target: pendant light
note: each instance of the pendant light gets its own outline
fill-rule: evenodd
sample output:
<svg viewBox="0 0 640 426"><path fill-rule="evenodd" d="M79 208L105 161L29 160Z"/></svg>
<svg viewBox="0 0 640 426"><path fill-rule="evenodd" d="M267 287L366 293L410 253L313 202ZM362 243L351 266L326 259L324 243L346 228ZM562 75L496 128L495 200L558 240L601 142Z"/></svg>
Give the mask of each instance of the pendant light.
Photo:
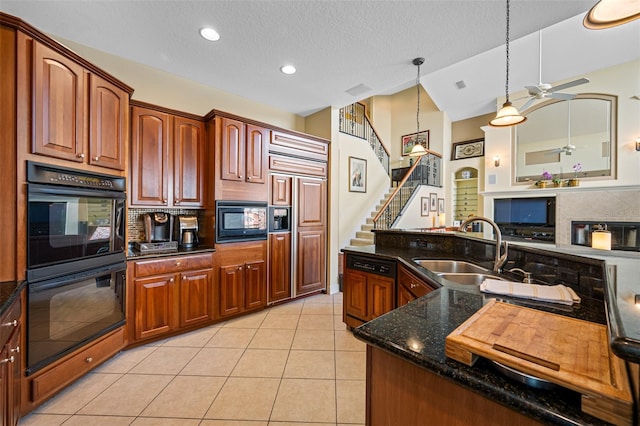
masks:
<svg viewBox="0 0 640 426"><path fill-rule="evenodd" d="M526 121L526 117L522 116L509 100L509 35L510 13L510 1L508 0L506 2L506 80L505 84L506 100L502 107L498 112L495 118L489 122L489 126L500 127L506 127L516 125Z"/></svg>
<svg viewBox="0 0 640 426"><path fill-rule="evenodd" d="M417 97L417 107L416 120L417 128L414 146L409 154L410 157L418 157L427 154L427 152L423 146L419 142L420 125L419 121L420 107L420 66L424 63L425 59L421 57L416 57L418 58L413 59L412 63L417 66L417 77L416 81Z"/></svg>

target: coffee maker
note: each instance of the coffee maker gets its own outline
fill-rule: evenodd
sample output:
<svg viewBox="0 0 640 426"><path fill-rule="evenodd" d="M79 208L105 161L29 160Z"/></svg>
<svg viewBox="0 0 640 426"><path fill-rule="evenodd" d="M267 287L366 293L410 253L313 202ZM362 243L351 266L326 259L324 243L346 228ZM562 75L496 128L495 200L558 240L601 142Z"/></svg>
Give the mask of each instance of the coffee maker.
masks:
<svg viewBox="0 0 640 426"><path fill-rule="evenodd" d="M144 214L145 234L146 242L166 242L172 240L173 230L173 217L171 214L163 212L153 212Z"/></svg>
<svg viewBox="0 0 640 426"><path fill-rule="evenodd" d="M199 243L198 232L198 220L196 216L188 216L178 216L178 234L177 238L180 246L187 249L196 247Z"/></svg>

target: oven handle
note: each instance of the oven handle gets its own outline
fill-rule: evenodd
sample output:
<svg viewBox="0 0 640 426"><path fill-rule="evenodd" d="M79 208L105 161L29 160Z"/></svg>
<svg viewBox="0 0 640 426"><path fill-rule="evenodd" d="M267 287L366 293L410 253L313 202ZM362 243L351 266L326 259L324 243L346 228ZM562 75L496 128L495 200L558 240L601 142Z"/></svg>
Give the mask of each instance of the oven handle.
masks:
<svg viewBox="0 0 640 426"><path fill-rule="evenodd" d="M36 283L29 283L29 293L36 293L64 286L77 281L110 273L122 271L124 273L126 270L126 262L118 263L109 265L73 274Z"/></svg>
<svg viewBox="0 0 640 426"><path fill-rule="evenodd" d="M119 191L96 190L92 189L76 188L70 189L66 187L54 187L47 185L29 183L28 186L29 193L61 195L84 196L98 198L100 197L112 199L126 199L126 193Z"/></svg>

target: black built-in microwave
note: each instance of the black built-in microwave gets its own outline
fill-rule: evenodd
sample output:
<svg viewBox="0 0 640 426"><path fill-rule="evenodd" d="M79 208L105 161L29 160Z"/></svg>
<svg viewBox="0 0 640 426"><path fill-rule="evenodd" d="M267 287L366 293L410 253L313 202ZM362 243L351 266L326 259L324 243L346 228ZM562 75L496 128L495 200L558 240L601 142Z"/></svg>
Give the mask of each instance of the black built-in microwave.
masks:
<svg viewBox="0 0 640 426"><path fill-rule="evenodd" d="M220 243L236 241L262 240L267 238L268 228L267 219L267 202L231 201L216 201L216 235L215 242Z"/></svg>

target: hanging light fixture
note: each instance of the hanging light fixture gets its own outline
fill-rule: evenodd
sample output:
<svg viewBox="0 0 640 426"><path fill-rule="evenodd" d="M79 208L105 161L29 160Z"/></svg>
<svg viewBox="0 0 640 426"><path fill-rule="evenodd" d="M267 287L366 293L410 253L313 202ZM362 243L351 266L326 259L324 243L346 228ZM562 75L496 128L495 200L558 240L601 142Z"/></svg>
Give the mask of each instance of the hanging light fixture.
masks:
<svg viewBox="0 0 640 426"><path fill-rule="evenodd" d="M415 142L411 151L409 154L410 157L418 157L427 154L427 152L423 146L419 142L420 125L419 121L420 107L420 66L424 63L425 59L421 57L416 57L418 58L413 59L412 63L417 66L417 77L416 81L417 97L417 108L416 119L417 129L416 133Z"/></svg>
<svg viewBox="0 0 640 426"><path fill-rule="evenodd" d="M605 29L624 24L640 18L640 3L636 0L601 0L592 7L583 20L583 25L589 29Z"/></svg>
<svg viewBox="0 0 640 426"><path fill-rule="evenodd" d="M509 100L509 35L510 13L510 1L508 0L506 2L506 79L505 84L506 100L502 107L498 112L495 118L489 122L489 125L496 127L504 127L516 125L526 121L526 117L522 116Z"/></svg>

